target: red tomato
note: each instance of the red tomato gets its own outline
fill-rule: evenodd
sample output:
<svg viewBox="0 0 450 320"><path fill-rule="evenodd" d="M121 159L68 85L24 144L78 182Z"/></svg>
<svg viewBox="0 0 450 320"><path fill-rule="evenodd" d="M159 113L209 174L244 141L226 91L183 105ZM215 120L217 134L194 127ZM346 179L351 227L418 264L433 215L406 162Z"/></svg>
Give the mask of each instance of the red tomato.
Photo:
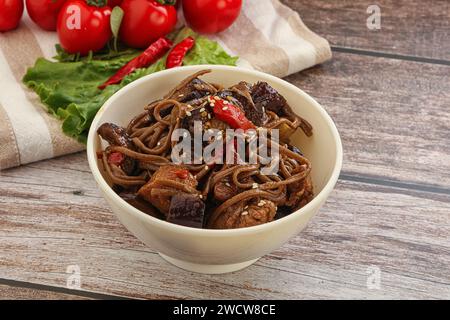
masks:
<svg viewBox="0 0 450 320"><path fill-rule="evenodd" d="M63 49L70 53L79 53L86 56L90 51L97 51L103 48L112 36L110 25L110 20L111 10L108 6L98 7L88 5L84 0L67 0L59 13L57 24L57 30L60 43Z"/></svg>
<svg viewBox="0 0 450 320"><path fill-rule="evenodd" d="M242 7L242 0L182 0L184 15L189 26L195 31L208 34L217 33L223 31L232 25L239 15Z"/></svg>
<svg viewBox="0 0 450 320"><path fill-rule="evenodd" d="M177 22L177 13L175 7L170 5L163 5L153 0L124 0L121 5L124 12L124 16L120 30L120 38L127 46L138 48L145 48L155 41L159 38L164 36L173 30Z"/></svg>
<svg viewBox="0 0 450 320"><path fill-rule="evenodd" d="M24 7L23 0L0 0L0 32L7 31L15 29L18 25L22 16Z"/></svg>
<svg viewBox="0 0 450 320"><path fill-rule="evenodd" d="M56 31L56 25L59 11L63 5L66 0L26 0L26 7L29 15L32 20L40 27L45 30L52 31Z"/></svg>

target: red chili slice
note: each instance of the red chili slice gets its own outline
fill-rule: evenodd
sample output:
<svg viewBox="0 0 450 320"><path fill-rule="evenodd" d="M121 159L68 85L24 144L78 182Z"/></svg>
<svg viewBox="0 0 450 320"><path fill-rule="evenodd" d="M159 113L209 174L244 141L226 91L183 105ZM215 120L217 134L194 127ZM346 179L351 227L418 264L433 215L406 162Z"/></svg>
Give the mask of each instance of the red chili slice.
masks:
<svg viewBox="0 0 450 320"><path fill-rule="evenodd" d="M213 104L214 106L213 110L216 117L220 120L225 122L229 125L234 129L242 129L244 130L255 129L256 127L251 121L247 119L244 112L238 107L230 102L216 96L209 99L210 104Z"/></svg>
<svg viewBox="0 0 450 320"><path fill-rule="evenodd" d="M176 174L178 178L183 179L187 179L189 175L189 171L185 169L182 169L175 171L175 175Z"/></svg>
<svg viewBox="0 0 450 320"><path fill-rule="evenodd" d="M108 157L108 163L118 166L120 166L123 162L125 158L125 155L120 152L112 152Z"/></svg>

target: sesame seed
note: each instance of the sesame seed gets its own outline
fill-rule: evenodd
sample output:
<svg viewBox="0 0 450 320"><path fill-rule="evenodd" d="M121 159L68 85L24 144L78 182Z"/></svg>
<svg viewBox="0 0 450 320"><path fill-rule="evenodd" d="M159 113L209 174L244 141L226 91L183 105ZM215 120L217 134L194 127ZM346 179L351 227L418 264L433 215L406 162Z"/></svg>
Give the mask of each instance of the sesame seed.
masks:
<svg viewBox="0 0 450 320"><path fill-rule="evenodd" d="M249 206L247 204L244 208L244 209L248 209Z"/></svg>
<svg viewBox="0 0 450 320"><path fill-rule="evenodd" d="M225 184L227 187L231 187L230 183L226 182Z"/></svg>
<svg viewBox="0 0 450 320"><path fill-rule="evenodd" d="M209 170L209 168L207 164L204 168L205 170Z"/></svg>
<svg viewBox="0 0 450 320"><path fill-rule="evenodd" d="M208 119L209 119L213 118L210 116L212 115L208 113Z"/></svg>
<svg viewBox="0 0 450 320"><path fill-rule="evenodd" d="M253 183L252 186L253 189L257 189L258 188L258 184L257 183Z"/></svg>
<svg viewBox="0 0 450 320"><path fill-rule="evenodd" d="M159 142L158 141L157 146L160 146L161 144L161 142Z"/></svg>
<svg viewBox="0 0 450 320"><path fill-rule="evenodd" d="M186 111L186 115L190 117L191 115L192 117L192 113L190 111Z"/></svg>
<svg viewBox="0 0 450 320"><path fill-rule="evenodd" d="M183 97L184 95L185 94L181 94L177 97Z"/></svg>
<svg viewBox="0 0 450 320"><path fill-rule="evenodd" d="M244 211L240 214L243 216L248 215L248 211Z"/></svg>
<svg viewBox="0 0 450 320"><path fill-rule="evenodd" d="M259 207L261 207L265 205L267 203L263 200L261 200L258 204Z"/></svg>
<svg viewBox="0 0 450 320"><path fill-rule="evenodd" d="M204 108L202 108L199 110L201 114L203 112L207 109Z"/></svg>
<svg viewBox="0 0 450 320"><path fill-rule="evenodd" d="M203 195L199 195L199 198L202 199L203 199Z"/></svg>

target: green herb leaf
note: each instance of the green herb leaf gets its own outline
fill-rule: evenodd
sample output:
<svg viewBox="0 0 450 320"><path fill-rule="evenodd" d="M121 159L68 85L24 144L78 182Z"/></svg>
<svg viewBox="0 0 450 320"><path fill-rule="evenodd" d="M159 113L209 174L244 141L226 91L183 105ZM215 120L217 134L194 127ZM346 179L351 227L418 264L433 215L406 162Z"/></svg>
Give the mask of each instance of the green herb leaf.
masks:
<svg viewBox="0 0 450 320"><path fill-rule="evenodd" d="M119 36L119 32L122 21L123 20L124 12L119 6L117 6L113 8L110 19L110 23L111 29L114 39L114 50L117 51L117 44Z"/></svg>

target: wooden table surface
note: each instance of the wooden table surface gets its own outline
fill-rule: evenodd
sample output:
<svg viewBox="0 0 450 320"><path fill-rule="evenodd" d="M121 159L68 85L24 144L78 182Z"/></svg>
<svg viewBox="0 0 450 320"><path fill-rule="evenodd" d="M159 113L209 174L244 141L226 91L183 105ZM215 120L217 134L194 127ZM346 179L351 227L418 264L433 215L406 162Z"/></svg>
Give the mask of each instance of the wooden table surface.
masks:
<svg viewBox="0 0 450 320"><path fill-rule="evenodd" d="M262 258L252 266L236 273L212 276L189 273L167 264L150 248L143 245L120 224L100 195L88 167L85 154L80 153L4 171L0 175L0 298L75 299L120 298L147 298L202 299L213 298L236 299L381 298L450 299L450 1L382 0L376 2L382 10L381 31L366 28L367 8L373 1L283 0L300 13L306 25L331 41L334 56L332 61L286 78L317 99L333 117L342 137L344 148L344 165L338 184L326 204L307 229L278 250ZM68 266L80 267L81 285L79 289L68 289ZM379 287L374 280L379 275Z"/></svg>

